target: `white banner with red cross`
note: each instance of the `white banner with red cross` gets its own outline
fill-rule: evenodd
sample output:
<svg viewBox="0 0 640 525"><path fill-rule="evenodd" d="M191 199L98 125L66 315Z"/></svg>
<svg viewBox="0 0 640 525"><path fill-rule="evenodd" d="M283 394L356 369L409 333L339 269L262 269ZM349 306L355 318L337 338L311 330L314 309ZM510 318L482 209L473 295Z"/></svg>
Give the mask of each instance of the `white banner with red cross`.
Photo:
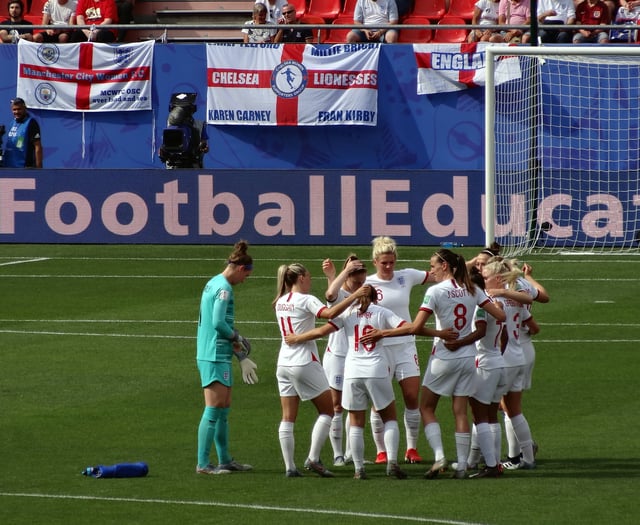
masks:
<svg viewBox="0 0 640 525"><path fill-rule="evenodd" d="M377 122L378 62L380 48L378 44L339 44L328 47L317 47L306 44L207 44L207 123L212 124L289 126L308 125L360 125L375 126Z"/></svg>
<svg viewBox="0 0 640 525"><path fill-rule="evenodd" d="M457 91L485 85L486 71L485 65L486 57L485 49L490 44L484 43L464 43L460 44L414 44L413 47L418 69L417 78L417 94L432 94L446 92ZM499 57L495 70L495 81L496 85L522 77L518 57Z"/></svg>
<svg viewBox="0 0 640 525"><path fill-rule="evenodd" d="M18 50L18 64L17 95L22 97L30 108L83 112L152 110L152 71L154 41L117 45L94 43L62 44L36 44L20 39Z"/></svg>

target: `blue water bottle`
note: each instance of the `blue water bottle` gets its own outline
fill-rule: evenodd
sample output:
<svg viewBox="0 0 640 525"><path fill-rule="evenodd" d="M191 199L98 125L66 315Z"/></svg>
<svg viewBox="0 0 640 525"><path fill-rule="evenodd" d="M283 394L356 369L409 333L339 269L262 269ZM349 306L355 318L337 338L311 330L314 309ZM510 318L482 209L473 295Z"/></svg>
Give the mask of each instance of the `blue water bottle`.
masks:
<svg viewBox="0 0 640 525"><path fill-rule="evenodd" d="M463 247L464 245L457 242L448 241L444 241L440 243L440 246L443 248L449 248L447 249L458 247Z"/></svg>
<svg viewBox="0 0 640 525"><path fill-rule="evenodd" d="M83 475L98 478L119 478L142 477L146 476L148 472L148 465L143 462L136 462L132 463L121 463L109 466L101 465L93 467L92 466L85 468L82 472Z"/></svg>

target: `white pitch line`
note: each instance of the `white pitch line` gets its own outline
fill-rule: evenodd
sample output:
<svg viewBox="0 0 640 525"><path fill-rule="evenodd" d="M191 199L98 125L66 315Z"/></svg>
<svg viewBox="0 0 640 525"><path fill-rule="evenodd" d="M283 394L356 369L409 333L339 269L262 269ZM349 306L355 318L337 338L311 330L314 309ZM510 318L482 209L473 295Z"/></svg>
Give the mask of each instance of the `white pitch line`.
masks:
<svg viewBox="0 0 640 525"><path fill-rule="evenodd" d="M84 324L82 323L97 324L195 324L198 320L169 320L147 319L26 319L0 318L0 323L71 323ZM586 326L593 327L626 327L635 328L640 327L640 323L598 323L576 322L545 322L538 322L538 325L546 327ZM260 321L258 320L240 320L236 319L235 324L276 325L273 320Z"/></svg>
<svg viewBox="0 0 640 525"><path fill-rule="evenodd" d="M148 275L104 274L102 275L90 274L0 274L0 278L22 279L26 278L35 279L43 278L50 279L56 278L61 279L195 279L210 279L213 274L199 275ZM580 278L572 277L571 282L604 282L623 283L628 282L637 283L640 279L636 278L604 278L592 277ZM260 275L252 274L250 280L276 280L276 275ZM544 277L544 283L548 282L559 281L566 282L566 278ZM311 277L313 281L327 280L324 276Z"/></svg>
<svg viewBox="0 0 640 525"><path fill-rule="evenodd" d="M30 263L44 261L44 260L48 260L51 258L45 257L41 257L39 258L27 259L12 261L0 263L0 266L6 266L13 265Z"/></svg>
<svg viewBox="0 0 640 525"><path fill-rule="evenodd" d="M247 504L238 504L210 501L195 501L135 498L64 495L29 493L16 493L0 492L0 496L9 497L74 500L131 503L160 504L169 505L202 506L233 508L282 512L317 514L365 518L371 518L377 520L386 520L403 521L449 525L483 525L477 522L471 522L421 517L345 511L326 509L313 509Z"/></svg>
<svg viewBox="0 0 640 525"><path fill-rule="evenodd" d="M120 334L98 333L72 332L39 331L35 330L20 330L0 329L0 334L29 335L62 336L95 337L130 338L157 339L174 339L195 340L196 336L191 336L147 334ZM640 339L604 339L600 340L592 339L573 339L569 340L555 339L535 339L535 344L553 344L557 343L572 344L600 344L623 343L640 343ZM251 337L252 342L253 341L281 342L281 337Z"/></svg>

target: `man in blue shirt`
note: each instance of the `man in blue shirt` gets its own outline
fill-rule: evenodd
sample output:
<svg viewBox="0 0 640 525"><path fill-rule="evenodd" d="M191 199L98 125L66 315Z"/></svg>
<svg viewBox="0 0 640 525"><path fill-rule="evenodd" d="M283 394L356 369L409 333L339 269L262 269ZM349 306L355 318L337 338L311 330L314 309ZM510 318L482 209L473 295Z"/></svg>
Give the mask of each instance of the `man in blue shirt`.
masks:
<svg viewBox="0 0 640 525"><path fill-rule="evenodd" d="M43 162L43 148L42 150L40 127L36 120L28 113L25 101L21 98L16 98L11 101L11 109L14 117L14 121L8 131L4 159L4 166L18 168L42 168Z"/></svg>

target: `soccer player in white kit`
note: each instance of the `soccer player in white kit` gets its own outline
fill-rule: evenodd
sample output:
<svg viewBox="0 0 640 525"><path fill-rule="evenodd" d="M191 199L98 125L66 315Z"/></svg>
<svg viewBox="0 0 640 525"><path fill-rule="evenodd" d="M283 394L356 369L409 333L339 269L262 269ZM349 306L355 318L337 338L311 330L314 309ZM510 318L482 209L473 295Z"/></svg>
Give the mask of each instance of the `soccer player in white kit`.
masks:
<svg viewBox="0 0 640 525"><path fill-rule="evenodd" d="M364 286L369 293L361 298L345 312L325 325L305 333L287 337L286 341L290 343L305 341L325 336L337 330L344 330L348 340L348 351L345 363L344 375L343 406L349 411L350 427L349 434L355 471L354 479L367 479L364 464L364 435L365 413L371 401L384 422L384 438L387 454L387 476L405 479L407 474L399 468L397 461L399 434L392 381L389 372L388 350L379 343L364 345L360 343L360 337L373 329L395 328L407 322L389 310L376 305L377 293L374 287Z"/></svg>
<svg viewBox="0 0 640 525"><path fill-rule="evenodd" d="M376 269L376 273L368 276L365 283L374 286L378 293L378 304L389 309L406 321L411 322L409 306L412 287L425 284L429 279L429 271L413 269L396 270L397 250L395 241L391 237L382 236L373 239L373 263ZM391 375L397 380L402 392L405 405L404 420L406 436L406 444L405 461L409 463L418 463L422 461L417 449L417 445L421 423L419 405L420 379L420 367L414 335L405 336L384 340L383 345L388 349ZM383 426L380 416L372 409L370 417L374 441L377 449L376 463L386 463L386 457L383 436Z"/></svg>
<svg viewBox="0 0 640 525"><path fill-rule="evenodd" d="M511 297L522 303L530 312L533 301L547 303L550 298L545 288L533 278L531 265L522 264L522 273L518 273L517 261L495 257L487 262L502 262L507 265L509 269L514 271L515 284L512 290L502 290L500 294L511 293ZM523 384L523 390L531 390L532 376L535 363L535 349L531 335L527 326L521 326L519 337L519 342L524 355L525 364ZM505 409L504 416L505 433L508 446L507 460L504 464L507 469L517 468L520 460L521 448L513 428L511 420ZM525 294L525 297L519 296L513 296L513 290ZM533 445L535 457L538 447L534 440ZM499 292L494 289L494 293Z"/></svg>
<svg viewBox="0 0 640 525"><path fill-rule="evenodd" d="M539 330L530 312L518 299L529 299L528 294L517 291L518 298L506 297L502 299L506 315L505 332L508 338L503 352L507 381L507 392L503 397L503 406L509 418L519 445L519 450L515 454L518 458L518 462L504 462L503 467L512 469L517 468L532 469L536 467L533 449L533 441L528 423L522 412L522 395L526 372L526 359L520 342L521 326L526 325L530 334L535 335ZM521 271L505 261L496 260L485 265L482 271L483 277L487 280L497 276L500 280L501 288L514 287ZM519 459L520 449L523 456L521 462Z"/></svg>
<svg viewBox="0 0 640 525"><path fill-rule="evenodd" d="M507 391L505 365L501 350L503 331L503 323L498 321L481 308L477 306L474 315L474 332L467 338L445 343L446 348L454 351L470 341L475 341L476 351L476 375L475 390L470 399L474 422L472 430L471 447L468 464L469 469L478 465L481 453L485 460L485 468L471 475L470 478L498 477L503 473L499 462L500 458L501 434L497 414L500 400ZM469 272L471 280L484 291L486 284L477 266L473 266ZM494 282L498 277L492 277L488 284L495 287L500 286L500 282ZM493 300L497 306L502 307L500 300Z"/></svg>
<svg viewBox="0 0 640 525"><path fill-rule="evenodd" d="M311 445L305 467L323 477L333 477L332 473L323 466L320 460L320 452L329 435L331 421L333 414L333 405L329 385L320 361L315 341L292 345L287 344L285 340L286 335L306 332L314 328L316 318L330 319L342 313L354 300L364 294L360 289L335 305L329 308L314 296L309 294L311 287L311 275L305 267L298 263L279 266L277 280L277 294L272 304L275 311L282 338L277 364L277 375L282 411L282 417L279 429L279 438L287 477L297 477L302 476L295 465L294 456L295 443L294 436L294 426L298 412L300 400L312 400L319 414L312 431Z"/></svg>
<svg viewBox="0 0 640 525"><path fill-rule="evenodd" d="M323 366L330 386L334 409L330 432L330 440L333 450L334 466L343 466L351 460L350 448L348 438L345 447L343 438L344 432L342 398L342 392L344 380L344 368L348 345L347 337L344 329L329 334L327 345L323 357ZM354 254L349 254L343 266L343 270L336 276L335 265L331 259L325 259L322 264L323 272L327 278L328 287L324 295L329 307L342 300L362 286L366 278L366 268L360 259ZM349 418L347 417L346 432L347 437L349 430Z"/></svg>
<svg viewBox="0 0 640 525"><path fill-rule="evenodd" d="M451 352L445 345L446 338L435 337L432 351L422 384L420 403L420 409L426 437L435 454L435 461L424 477L430 479L436 477L448 464L443 449L441 431L435 412L440 396L451 396L455 422L455 435L458 463L454 478L466 477L466 466L470 443L470 430L467 410L469 396L474 393L475 381L475 344L469 344ZM412 324L392 330L374 331L363 337L363 343L374 342L380 338L408 334L427 335L431 332L424 325L431 315L435 313L437 330L448 328L456 330L459 338L466 338L472 331L472 323L475 307L480 306L499 321L505 321L505 314L489 297L470 280L463 257L447 249L440 249L430 259L430 272L438 283L427 290L421 307Z"/></svg>

